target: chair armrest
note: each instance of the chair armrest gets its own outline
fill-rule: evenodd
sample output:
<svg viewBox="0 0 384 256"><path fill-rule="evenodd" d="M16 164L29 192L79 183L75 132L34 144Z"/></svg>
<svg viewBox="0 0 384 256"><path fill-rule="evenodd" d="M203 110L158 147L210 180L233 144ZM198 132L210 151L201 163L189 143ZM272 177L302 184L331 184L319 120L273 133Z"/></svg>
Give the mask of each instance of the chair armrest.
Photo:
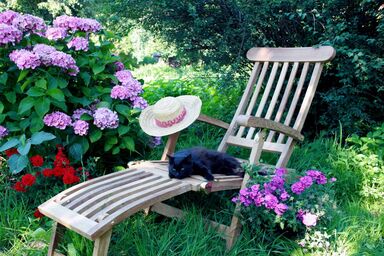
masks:
<svg viewBox="0 0 384 256"><path fill-rule="evenodd" d="M200 114L197 120L205 122L222 128L227 129L229 128L229 124L225 122L218 119L213 118L203 114Z"/></svg>
<svg viewBox="0 0 384 256"><path fill-rule="evenodd" d="M249 127L260 128L264 128L278 132L282 133L293 138L294 139L299 141L303 141L304 140L304 136L298 131L286 125L267 119L258 117L242 115L239 115L236 121L239 125Z"/></svg>

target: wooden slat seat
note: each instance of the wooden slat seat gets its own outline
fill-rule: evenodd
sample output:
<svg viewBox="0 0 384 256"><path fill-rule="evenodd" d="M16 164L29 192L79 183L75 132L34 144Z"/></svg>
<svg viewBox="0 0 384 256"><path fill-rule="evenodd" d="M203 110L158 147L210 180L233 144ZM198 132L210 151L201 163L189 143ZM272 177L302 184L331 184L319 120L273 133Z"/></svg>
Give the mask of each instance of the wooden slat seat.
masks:
<svg viewBox="0 0 384 256"><path fill-rule="evenodd" d="M64 191L38 207L41 212L66 227L74 230L89 239L94 240L105 232L111 229L116 224L138 211L157 203L186 192L192 190L191 184L179 180L171 179L163 175L147 171L146 168L133 168L100 177L80 184Z"/></svg>

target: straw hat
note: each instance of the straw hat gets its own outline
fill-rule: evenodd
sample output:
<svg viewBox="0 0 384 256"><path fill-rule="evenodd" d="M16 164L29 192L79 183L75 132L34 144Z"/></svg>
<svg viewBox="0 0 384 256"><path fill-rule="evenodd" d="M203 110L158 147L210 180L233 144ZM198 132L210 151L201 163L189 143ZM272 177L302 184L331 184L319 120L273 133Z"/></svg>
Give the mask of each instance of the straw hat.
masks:
<svg viewBox="0 0 384 256"><path fill-rule="evenodd" d="M167 97L160 99L157 103L152 106L149 106L142 111L139 118L140 125L144 132L152 136L166 136L175 133L184 129L193 123L198 117L200 113L202 103L198 96L185 95L184 96L174 97Z"/></svg>

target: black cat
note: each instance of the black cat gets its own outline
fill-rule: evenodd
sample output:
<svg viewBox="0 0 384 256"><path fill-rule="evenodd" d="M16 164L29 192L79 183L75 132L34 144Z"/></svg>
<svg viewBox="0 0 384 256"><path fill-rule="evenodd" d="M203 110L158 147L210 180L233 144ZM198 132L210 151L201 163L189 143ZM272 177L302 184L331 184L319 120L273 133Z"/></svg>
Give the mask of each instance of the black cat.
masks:
<svg viewBox="0 0 384 256"><path fill-rule="evenodd" d="M241 166L239 162L235 158L224 153L219 152L202 148L192 148L176 152L172 157L168 155L169 161L169 177L174 178L181 179L193 175L201 175L206 179L210 181L214 179L212 174L219 173L229 175L233 175L244 176L244 172L242 172Z"/></svg>

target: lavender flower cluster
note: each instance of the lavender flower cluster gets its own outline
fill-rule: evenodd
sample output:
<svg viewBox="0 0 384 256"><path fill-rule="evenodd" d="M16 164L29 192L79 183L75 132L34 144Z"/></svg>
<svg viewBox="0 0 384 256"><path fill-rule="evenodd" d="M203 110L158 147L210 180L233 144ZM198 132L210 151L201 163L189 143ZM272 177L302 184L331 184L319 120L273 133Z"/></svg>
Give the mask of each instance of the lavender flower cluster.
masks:
<svg viewBox="0 0 384 256"><path fill-rule="evenodd" d="M272 210L279 216L283 215L286 210L288 210L288 205L282 202L287 200L290 196L284 188L285 180L284 176L287 172L285 168L280 168L275 170L275 174L271 181L267 183L265 183L262 189L259 184L254 185L249 188L247 188L240 190L239 196L232 199L233 202L239 202L247 207L251 205L255 205L256 207L260 207L264 206L267 210Z"/></svg>
<svg viewBox="0 0 384 256"><path fill-rule="evenodd" d="M47 27L43 19L40 18L29 14L23 15L13 11L9 10L1 13L0 14L0 24L4 24L13 27L12 30L17 29L21 33L23 32L28 33L32 33L40 35L43 35L46 28Z"/></svg>
<svg viewBox="0 0 384 256"><path fill-rule="evenodd" d="M5 45L6 44L10 43L14 44L20 42L22 38L23 35L22 32L15 27L10 25L0 23L0 45L3 44Z"/></svg>
<svg viewBox="0 0 384 256"><path fill-rule="evenodd" d="M88 51L88 49L89 43L87 39L82 37L74 37L69 43L68 41L67 47L70 48L74 48L76 52L77 51L83 50L84 51Z"/></svg>
<svg viewBox="0 0 384 256"><path fill-rule="evenodd" d="M19 50L15 50L11 52L9 56L12 61L15 62L19 69L23 70L29 68L34 69L42 65L47 66L55 66L63 68L65 70L69 71L69 75L75 76L79 72L79 68L78 68L74 59L71 55L65 53L57 50L53 47L48 45L42 44L38 44L34 46L33 51L29 51L24 49Z"/></svg>
<svg viewBox="0 0 384 256"><path fill-rule="evenodd" d="M96 32L101 31L102 27L100 23L93 19L75 17L64 15L61 16L57 17L53 22L54 27L64 28L69 31L74 32L78 31L89 32Z"/></svg>
<svg viewBox="0 0 384 256"><path fill-rule="evenodd" d="M116 85L112 88L111 93L111 98L116 99L125 100L129 100L134 108L138 108L143 109L148 106L146 100L139 96L143 91L141 83L134 78L129 70L120 70L115 73L115 76L122 85ZM116 68L120 69L122 63L116 64L115 62Z"/></svg>
<svg viewBox="0 0 384 256"><path fill-rule="evenodd" d="M3 127L5 126L0 125L0 139L1 139L7 136L8 135L8 131L7 128Z"/></svg>
<svg viewBox="0 0 384 256"><path fill-rule="evenodd" d="M69 127L73 127L74 133L80 136L84 136L88 134L89 128L89 123L85 121L80 119L83 114L87 114L93 117L95 126L102 130L107 129L114 129L118 127L119 121L117 113L107 108L101 107L103 108L98 108L94 111L90 109L79 108L74 111L71 117L65 113L57 111L49 114L45 115L43 119L44 124L50 127L54 127L63 130Z"/></svg>

